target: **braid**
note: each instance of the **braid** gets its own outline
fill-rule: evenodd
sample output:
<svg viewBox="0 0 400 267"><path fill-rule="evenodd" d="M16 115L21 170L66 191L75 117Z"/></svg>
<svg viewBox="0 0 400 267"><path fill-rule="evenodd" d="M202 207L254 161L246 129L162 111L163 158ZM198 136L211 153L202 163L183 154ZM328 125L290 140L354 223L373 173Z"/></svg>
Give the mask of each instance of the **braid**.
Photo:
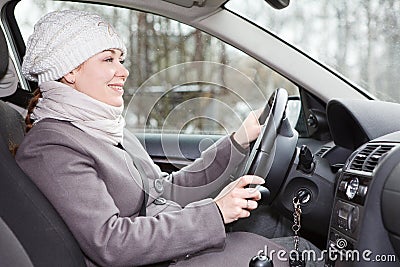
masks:
<svg viewBox="0 0 400 267"><path fill-rule="evenodd" d="M33 96L30 101L28 105L28 112L25 119L26 128L26 132L28 132L32 127L33 122L30 117L32 113L38 102L39 98L43 97L42 96L42 93L41 93L39 88L38 88L33 92Z"/></svg>

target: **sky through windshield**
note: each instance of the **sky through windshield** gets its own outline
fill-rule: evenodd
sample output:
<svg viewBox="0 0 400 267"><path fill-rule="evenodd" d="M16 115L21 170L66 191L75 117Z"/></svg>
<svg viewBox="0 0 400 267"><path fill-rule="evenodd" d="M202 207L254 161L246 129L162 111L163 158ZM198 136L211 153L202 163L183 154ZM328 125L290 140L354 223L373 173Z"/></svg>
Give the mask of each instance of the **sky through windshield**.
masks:
<svg viewBox="0 0 400 267"><path fill-rule="evenodd" d="M343 0L332 1L328 0L292 0L288 8L281 10L275 10L262 0L253 0L245 2L241 0L232 0L227 3L227 8L253 21L260 26L269 30L291 43L314 58L323 62L352 80L360 86L374 95L379 99L394 102L400 102L400 12L400 1L362 0L347 1Z"/></svg>

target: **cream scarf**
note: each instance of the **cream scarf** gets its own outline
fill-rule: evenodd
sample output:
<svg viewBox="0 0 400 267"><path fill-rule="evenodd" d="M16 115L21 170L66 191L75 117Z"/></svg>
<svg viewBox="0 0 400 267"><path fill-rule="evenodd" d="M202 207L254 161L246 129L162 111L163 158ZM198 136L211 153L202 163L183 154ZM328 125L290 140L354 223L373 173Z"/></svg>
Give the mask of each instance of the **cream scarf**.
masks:
<svg viewBox="0 0 400 267"><path fill-rule="evenodd" d="M33 111L31 117L36 123L44 119L49 118L70 122L75 126L94 137L115 145L122 142L123 134L123 129L126 124L122 115L123 110L123 106L119 107L115 107L104 103L76 90L69 86L59 82L52 81L41 83L40 88L42 95Z"/></svg>

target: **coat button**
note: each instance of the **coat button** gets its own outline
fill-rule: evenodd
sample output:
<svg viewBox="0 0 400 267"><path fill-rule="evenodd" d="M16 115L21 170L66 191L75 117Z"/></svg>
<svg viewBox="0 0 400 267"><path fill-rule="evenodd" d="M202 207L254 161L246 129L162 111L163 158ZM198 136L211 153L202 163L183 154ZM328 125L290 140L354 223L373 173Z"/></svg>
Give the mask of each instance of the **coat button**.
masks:
<svg viewBox="0 0 400 267"><path fill-rule="evenodd" d="M155 179L154 182L154 187L156 191L156 192L161 193L163 192L163 183L161 179Z"/></svg>
<svg viewBox="0 0 400 267"><path fill-rule="evenodd" d="M165 198L160 197L156 199L152 202L156 205L163 205L167 203L165 202L167 202Z"/></svg>

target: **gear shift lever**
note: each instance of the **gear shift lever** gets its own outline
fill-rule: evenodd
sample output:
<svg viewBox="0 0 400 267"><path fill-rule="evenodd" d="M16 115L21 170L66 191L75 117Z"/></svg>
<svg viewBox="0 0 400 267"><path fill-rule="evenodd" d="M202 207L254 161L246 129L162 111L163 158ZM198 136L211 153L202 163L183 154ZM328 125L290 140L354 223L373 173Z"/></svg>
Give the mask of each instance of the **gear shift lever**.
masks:
<svg viewBox="0 0 400 267"><path fill-rule="evenodd" d="M273 267L273 263L271 259L267 256L265 251L264 250L260 250L256 256L255 256L250 260L249 267Z"/></svg>

